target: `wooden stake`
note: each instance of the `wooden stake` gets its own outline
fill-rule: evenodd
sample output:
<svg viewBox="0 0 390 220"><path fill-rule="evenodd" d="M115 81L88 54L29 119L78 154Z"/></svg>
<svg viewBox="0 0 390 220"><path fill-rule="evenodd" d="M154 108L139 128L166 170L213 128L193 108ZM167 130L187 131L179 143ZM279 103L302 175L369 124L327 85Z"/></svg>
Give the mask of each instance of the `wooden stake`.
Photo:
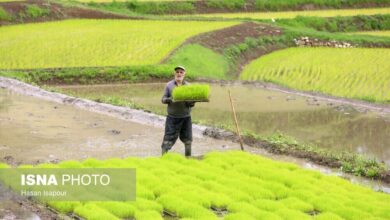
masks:
<svg viewBox="0 0 390 220"><path fill-rule="evenodd" d="M244 151L244 148L242 138L240 134L240 132L239 128L236 114L232 99L230 89L228 89L229 96L232 110L233 114L233 116L236 128L237 134L239 138L240 146L242 151Z"/></svg>

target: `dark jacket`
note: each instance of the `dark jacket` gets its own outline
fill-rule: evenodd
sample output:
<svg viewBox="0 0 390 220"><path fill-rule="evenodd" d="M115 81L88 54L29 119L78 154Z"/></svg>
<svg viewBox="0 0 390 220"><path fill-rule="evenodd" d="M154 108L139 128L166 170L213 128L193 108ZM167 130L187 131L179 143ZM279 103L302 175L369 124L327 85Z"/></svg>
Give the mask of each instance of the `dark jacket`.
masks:
<svg viewBox="0 0 390 220"><path fill-rule="evenodd" d="M167 99L172 97L172 92L173 90L177 85L175 80L171 80L166 84L162 98L162 103L164 104L168 104L167 109L168 116L175 118L181 118L190 117L191 115L191 109L194 105L194 103L184 102L173 102L169 103ZM185 81L183 81L182 86L188 85L189 83Z"/></svg>

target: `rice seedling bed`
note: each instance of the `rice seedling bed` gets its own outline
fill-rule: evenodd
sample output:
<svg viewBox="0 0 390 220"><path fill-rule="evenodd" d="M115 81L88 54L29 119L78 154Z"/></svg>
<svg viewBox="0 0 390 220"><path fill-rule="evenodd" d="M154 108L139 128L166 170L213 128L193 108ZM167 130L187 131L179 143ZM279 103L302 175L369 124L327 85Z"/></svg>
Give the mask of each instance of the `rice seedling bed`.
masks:
<svg viewBox="0 0 390 220"><path fill-rule="evenodd" d="M229 152L214 152L206 154L202 160L192 159L187 159L180 155L169 153L160 158L136 158L97 160L91 158L80 162L76 161L65 161L58 164L41 164L36 167L97 167L136 168L137 176L136 201L120 202L49 202L49 206L63 213L73 213L85 219L121 219L125 218L146 219L162 219L162 213L170 213L181 218L192 219L219 219L214 210L224 210L224 219L390 219L390 196L352 183L336 176L327 176L315 171L303 169L294 164L275 161L264 157L244 152L231 151Z"/></svg>
<svg viewBox="0 0 390 220"><path fill-rule="evenodd" d="M191 15L197 17L218 18L230 18L253 19L271 19L294 18L298 16L323 17L351 16L362 15L390 14L390 8L365 8L361 9L344 9L322 10L316 10L294 11L272 12L264 12L242 13L226 13L204 14Z"/></svg>
<svg viewBox="0 0 390 220"><path fill-rule="evenodd" d="M272 82L296 89L308 91L315 91L337 96L360 99L373 102L390 103L390 92L389 88L390 80L390 62L390 49L358 48L291 48L283 50L277 51L262 57L245 66L240 78L244 80L259 80Z"/></svg>
<svg viewBox="0 0 390 220"><path fill-rule="evenodd" d="M348 34L351 34L356 35L354 34L362 35L366 35L381 36L390 37L390 31L386 30L387 31L369 31L353 32Z"/></svg>
<svg viewBox="0 0 390 220"><path fill-rule="evenodd" d="M193 84L190 85L175 87L172 94L174 102L189 101L203 102L207 102L209 101L210 89L209 85Z"/></svg>
<svg viewBox="0 0 390 220"><path fill-rule="evenodd" d="M0 27L0 69L24 69L70 67L89 67L139 65L152 65L157 64L175 48L188 38L197 34L227 27L237 24L239 22L216 22L194 21L169 21L147 20L111 20L77 19L61 21L18 25Z"/></svg>

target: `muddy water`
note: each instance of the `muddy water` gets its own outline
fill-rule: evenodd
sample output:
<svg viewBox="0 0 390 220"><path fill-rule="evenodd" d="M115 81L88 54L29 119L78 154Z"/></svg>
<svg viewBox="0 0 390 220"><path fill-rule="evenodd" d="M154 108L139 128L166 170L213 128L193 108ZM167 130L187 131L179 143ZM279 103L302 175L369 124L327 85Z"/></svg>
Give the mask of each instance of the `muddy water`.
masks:
<svg viewBox="0 0 390 220"><path fill-rule="evenodd" d="M16 94L0 88L0 162L6 162L10 164L52 162L70 159L82 159L90 157L101 159L116 157L139 156L157 156L161 154L161 143L163 136L163 129L122 120L69 106L46 101L36 98ZM239 145L226 141L194 136L193 155L201 155L212 150L218 150L239 149ZM179 140L173 148L173 152L184 153L184 146Z"/></svg>
<svg viewBox="0 0 390 220"><path fill-rule="evenodd" d="M390 115L384 115L380 116L374 113L344 105L327 102L258 88L251 86L234 86L212 85L210 103L197 103L193 111L193 119L212 124L225 124L232 125L230 106L227 94L227 89L231 90L235 103L240 125L243 129L253 131L262 135L269 135L277 131L297 138L298 140L337 150L346 150L375 157L390 164ZM165 106L160 103L164 84L158 83L150 83L148 84L114 85L76 86L60 87L60 89L73 95L98 100L103 100L108 97L115 100L119 98L139 104L147 109L165 115Z"/></svg>

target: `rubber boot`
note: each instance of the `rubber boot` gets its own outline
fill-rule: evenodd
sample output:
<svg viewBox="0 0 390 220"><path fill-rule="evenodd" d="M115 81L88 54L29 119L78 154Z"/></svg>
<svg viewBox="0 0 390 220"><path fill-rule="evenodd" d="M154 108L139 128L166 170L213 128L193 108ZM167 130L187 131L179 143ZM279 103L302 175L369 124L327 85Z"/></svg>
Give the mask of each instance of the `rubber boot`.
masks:
<svg viewBox="0 0 390 220"><path fill-rule="evenodd" d="M166 154L171 149L172 145L170 142L166 142L164 141L161 147L162 149L162 155Z"/></svg>
<svg viewBox="0 0 390 220"><path fill-rule="evenodd" d="M190 157L191 155L191 143L187 144L185 144L185 155L186 157Z"/></svg>

